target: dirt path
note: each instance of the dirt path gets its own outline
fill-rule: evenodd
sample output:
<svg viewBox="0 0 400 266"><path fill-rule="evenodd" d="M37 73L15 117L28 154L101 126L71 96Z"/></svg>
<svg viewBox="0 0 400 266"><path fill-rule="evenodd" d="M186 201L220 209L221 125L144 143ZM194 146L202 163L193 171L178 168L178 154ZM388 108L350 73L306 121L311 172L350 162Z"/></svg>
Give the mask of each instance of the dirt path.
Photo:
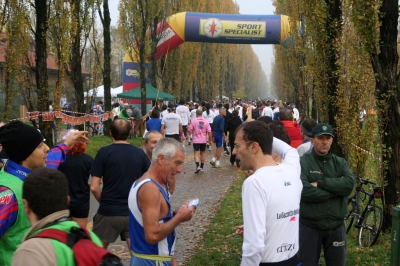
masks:
<svg viewBox="0 0 400 266"><path fill-rule="evenodd" d="M179 207L185 200L198 197L200 202L192 220L179 226L176 230L177 240L175 250L176 257L179 265L186 265L192 254L198 250L198 246L202 244L203 236L205 231L211 222L215 214L219 207L221 201L224 197L226 192L241 172L236 166L232 167L229 162L229 156L223 156L221 163L222 167L218 169L211 166L209 162L212 157L212 151L206 151L206 162L204 171L197 174L194 173L195 167L193 155L187 157L183 173L179 176L177 181L176 190L171 198L172 203L174 208ZM192 153L192 147L188 145L186 155Z"/></svg>

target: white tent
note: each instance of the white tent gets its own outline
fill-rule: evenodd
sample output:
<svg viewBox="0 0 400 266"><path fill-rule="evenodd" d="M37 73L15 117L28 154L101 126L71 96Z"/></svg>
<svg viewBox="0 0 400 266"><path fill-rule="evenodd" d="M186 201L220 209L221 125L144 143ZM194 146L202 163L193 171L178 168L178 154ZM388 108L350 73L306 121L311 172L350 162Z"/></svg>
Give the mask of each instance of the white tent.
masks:
<svg viewBox="0 0 400 266"><path fill-rule="evenodd" d="M94 89L89 90L88 92L88 96L91 97L95 91L96 97L103 98L104 96L104 85L102 85ZM111 91L111 97L117 97L117 93L118 94L123 92L123 90L122 86L115 88L111 88L110 93ZM85 91L84 96L87 97L87 93Z"/></svg>

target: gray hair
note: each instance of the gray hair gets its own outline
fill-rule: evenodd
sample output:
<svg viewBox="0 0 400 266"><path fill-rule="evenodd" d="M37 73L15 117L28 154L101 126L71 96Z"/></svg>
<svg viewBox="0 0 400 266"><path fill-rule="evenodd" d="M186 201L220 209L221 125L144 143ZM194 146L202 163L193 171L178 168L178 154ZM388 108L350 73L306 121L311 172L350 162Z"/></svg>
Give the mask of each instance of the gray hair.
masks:
<svg viewBox="0 0 400 266"><path fill-rule="evenodd" d="M227 109L223 108L225 107L221 107L219 110L219 112L220 114Z"/></svg>
<svg viewBox="0 0 400 266"><path fill-rule="evenodd" d="M152 157L152 163L155 163L157 160L159 155L164 155L167 161L171 158L175 156L178 150L183 151L181 152L185 153L185 151L181 143L176 140L172 138L162 138L156 145L153 150Z"/></svg>
<svg viewBox="0 0 400 266"><path fill-rule="evenodd" d="M153 130L146 132L146 134L144 136L144 142L147 143L148 141L149 135L152 134L158 134L162 135L161 134L159 131L155 130Z"/></svg>

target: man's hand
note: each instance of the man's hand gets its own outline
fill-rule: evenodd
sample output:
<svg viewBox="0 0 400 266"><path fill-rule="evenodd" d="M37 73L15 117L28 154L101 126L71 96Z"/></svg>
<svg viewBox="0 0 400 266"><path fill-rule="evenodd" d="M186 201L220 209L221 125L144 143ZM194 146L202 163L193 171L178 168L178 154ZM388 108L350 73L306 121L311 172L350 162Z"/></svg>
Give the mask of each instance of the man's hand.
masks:
<svg viewBox="0 0 400 266"><path fill-rule="evenodd" d="M317 187L317 182L313 182L309 184L313 185L311 186Z"/></svg>
<svg viewBox="0 0 400 266"><path fill-rule="evenodd" d="M244 231L244 225L239 225L241 226L236 226L237 229L235 233L240 236L243 237Z"/></svg>
<svg viewBox="0 0 400 266"><path fill-rule="evenodd" d="M64 143L70 148L75 144L75 142L79 141L86 142L88 141L88 138L84 135L89 133L87 132L89 131L74 131L76 132L71 132L71 133L65 141Z"/></svg>
<svg viewBox="0 0 400 266"><path fill-rule="evenodd" d="M176 215L181 223L188 221L193 217L196 207L197 206L194 206L188 207L188 205L193 199L189 200L187 200L177 211Z"/></svg>

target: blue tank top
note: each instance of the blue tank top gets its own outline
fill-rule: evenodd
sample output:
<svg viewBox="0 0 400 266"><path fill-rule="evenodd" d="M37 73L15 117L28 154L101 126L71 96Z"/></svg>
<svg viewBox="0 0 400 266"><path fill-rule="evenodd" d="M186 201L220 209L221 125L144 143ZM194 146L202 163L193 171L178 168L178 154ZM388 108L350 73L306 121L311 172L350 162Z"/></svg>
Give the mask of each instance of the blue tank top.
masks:
<svg viewBox="0 0 400 266"><path fill-rule="evenodd" d="M149 244L146 240L143 225L142 213L138 205L137 196L138 192L142 185L148 182L152 182L156 184L162 194L168 205L169 209L169 214L165 217L159 220L160 224L168 222L172 217L172 211L170 202L169 197L163 188L157 183L153 180L149 178L142 180L139 184L134 183L131 189L128 200L129 210L129 232L131 243L131 250L137 253L152 255L172 256L174 254L175 240L175 231L173 231L164 239L153 245Z"/></svg>

